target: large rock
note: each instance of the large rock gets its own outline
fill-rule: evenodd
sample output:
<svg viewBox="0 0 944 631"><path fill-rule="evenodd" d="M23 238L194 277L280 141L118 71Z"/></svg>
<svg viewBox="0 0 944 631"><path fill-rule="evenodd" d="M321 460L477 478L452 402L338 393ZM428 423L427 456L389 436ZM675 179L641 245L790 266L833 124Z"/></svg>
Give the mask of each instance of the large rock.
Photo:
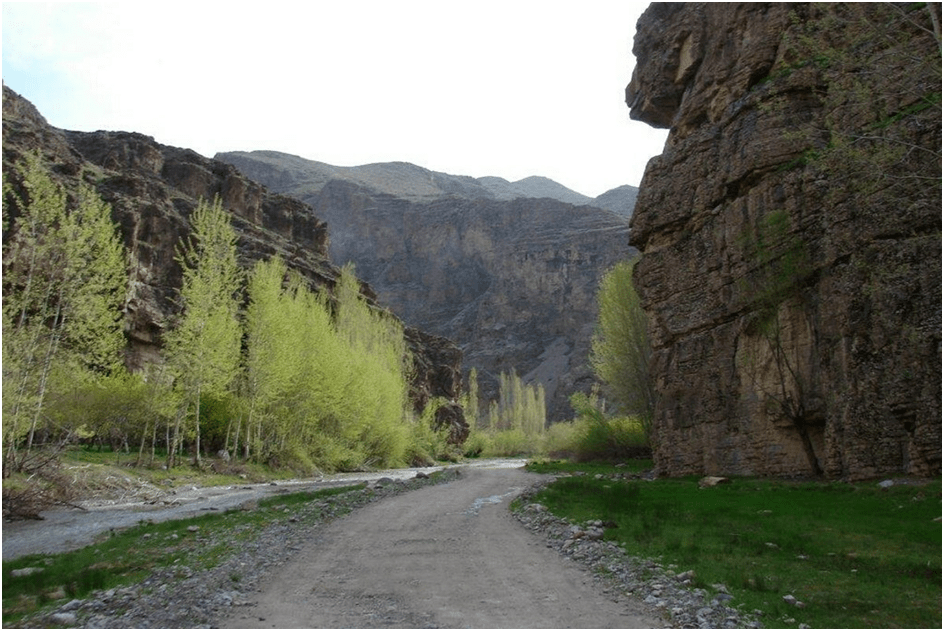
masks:
<svg viewBox="0 0 944 631"><path fill-rule="evenodd" d="M596 320L596 292L601 275L618 261L635 253L626 246L632 187L612 193L608 203L624 215L588 205L578 206L561 200L577 195L544 178L528 178L512 186L505 180L451 176L400 163L342 168L268 151L223 153L218 156L280 191L308 202L331 227L331 258L339 262L354 261L358 274L372 285L381 300L407 323L456 341L463 350L466 368L477 368L482 399L497 398L500 372L516 370L525 381L544 385L550 420L567 419L573 414L567 398L576 390L589 390L594 378L588 364L590 341Z"/></svg>
<svg viewBox="0 0 944 631"><path fill-rule="evenodd" d="M640 19L633 49L638 63L626 95L632 118L671 130L663 154L648 163L631 226L631 243L644 252L634 277L648 315L654 347L652 369L659 397L654 422L656 466L661 474L768 474L866 478L896 472L933 476L941 471L941 176L940 45L932 34L940 23L940 5L655 4Z"/></svg>
<svg viewBox="0 0 944 631"><path fill-rule="evenodd" d="M174 297L181 284L181 270L175 258L177 244L189 231L189 216L201 198L210 200L219 195L237 230L240 262L245 266L279 253L290 267L302 273L316 290L332 290L340 271L330 260L327 225L303 201L276 194L246 177L230 164L205 158L194 151L161 145L146 135L123 132L71 132L52 128L30 103L5 86L3 92L3 170L5 182L18 186L20 178L14 167L26 153L38 151L67 190L74 190L80 176L93 183L101 197L110 204L131 257L132 275L126 306L127 365L134 371L159 361L164 328L177 308ZM412 392L414 404L420 409L431 396L454 401L460 396L461 351L451 341L408 327L406 337L417 366ZM4 219L15 221L16 209L4 205ZM376 296L366 283L362 292L375 305Z"/></svg>

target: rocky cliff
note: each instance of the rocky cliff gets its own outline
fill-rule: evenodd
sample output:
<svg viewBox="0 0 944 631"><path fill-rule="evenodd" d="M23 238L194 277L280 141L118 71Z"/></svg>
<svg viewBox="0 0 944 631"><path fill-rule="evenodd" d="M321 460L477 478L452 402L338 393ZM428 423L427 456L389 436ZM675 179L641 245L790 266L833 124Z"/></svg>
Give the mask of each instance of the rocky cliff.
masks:
<svg viewBox="0 0 944 631"><path fill-rule="evenodd" d="M277 253L308 278L314 288L331 290L340 272L330 261L327 226L305 203L274 193L247 178L229 164L205 158L192 151L160 145L151 138L137 133L113 132L80 133L54 129L30 103L5 86L3 93L3 172L5 181L16 186L20 178L14 167L27 152L39 152L65 190L74 190L79 177L93 183L101 197L108 202L130 253L132 273L126 307L127 365L133 370L160 359L159 351L166 321L176 308L174 300L181 283L181 270L175 259L175 249L181 237L189 232L189 216L201 198L211 200L219 194L225 209L231 212L237 230L240 261L246 266ZM453 342L410 327L405 331L418 368L412 392L415 404L421 407L431 395L455 400L460 394L461 353ZM15 221L16 209L4 202L4 222ZM369 286L364 286L365 295L374 303L376 297Z"/></svg>
<svg viewBox="0 0 944 631"><path fill-rule="evenodd" d="M497 398L499 373L515 369L528 382L544 384L550 420L560 420L572 414L567 397L576 390L589 388L594 379L587 364L591 337L596 319L595 293L602 273L628 255L626 218L589 205L578 206L553 198L528 196L543 193L570 199L576 194L544 178L528 178L511 186L505 179L454 177L401 163L340 168L268 151L226 153L218 156L278 191L307 201L331 228L331 258L339 262L354 261L359 275L371 284L382 302L410 324L457 341L464 353L466 369L477 368L483 398ZM619 208L627 205L626 191L618 191L610 201Z"/></svg>
<svg viewBox="0 0 944 631"><path fill-rule="evenodd" d="M900 473L931 476L941 472L941 65L940 4L652 4L639 21L633 50L638 62L626 95L632 118L671 130L663 154L648 163L631 226L631 243L644 252L634 277L649 316L654 352L652 367L659 396L655 420L656 464L662 474L820 475L857 479Z"/></svg>

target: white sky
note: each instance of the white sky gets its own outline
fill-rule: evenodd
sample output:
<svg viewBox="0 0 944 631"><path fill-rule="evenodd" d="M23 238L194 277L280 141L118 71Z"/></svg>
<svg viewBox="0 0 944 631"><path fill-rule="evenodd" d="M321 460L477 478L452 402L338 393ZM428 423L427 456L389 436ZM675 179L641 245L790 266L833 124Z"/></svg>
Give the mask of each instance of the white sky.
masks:
<svg viewBox="0 0 944 631"><path fill-rule="evenodd" d="M2 70L4 83L33 103L54 127L72 130L118 130L145 133L163 144L189 148L209 157L220 151L269 149L341 166L400 160L455 175L498 176L514 181L534 174L549 177L585 195L595 196L622 184L638 185L648 158L661 152L667 132L630 120L623 96L635 62L631 52L636 20L648 3L612 0L335 0L228 2L2 3Z"/></svg>

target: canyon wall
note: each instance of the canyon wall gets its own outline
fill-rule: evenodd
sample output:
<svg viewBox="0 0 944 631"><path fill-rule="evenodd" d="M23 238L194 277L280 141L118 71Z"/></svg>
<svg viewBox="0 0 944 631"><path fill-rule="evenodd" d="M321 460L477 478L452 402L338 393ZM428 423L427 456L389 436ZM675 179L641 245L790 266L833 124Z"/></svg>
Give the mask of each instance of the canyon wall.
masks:
<svg viewBox="0 0 944 631"><path fill-rule="evenodd" d="M587 361L597 316L596 293L601 276L618 261L633 255L627 244L627 222L635 189L627 186L610 192L612 207L622 209L625 214L565 201L577 195L549 180L534 177L512 184L496 178L473 178L432 172L404 162L341 168L271 151L221 153L218 157L279 192L305 201L330 225L332 261L355 263L358 275L370 283L381 301L409 324L456 341L462 350L466 369L476 368L483 404L498 397L500 372L516 370L525 382L544 385L549 421L572 418L569 396L577 390L589 391L595 379Z"/></svg>
<svg viewBox="0 0 944 631"><path fill-rule="evenodd" d="M33 105L5 86L3 93L3 172L5 182L18 187L20 178L15 166L29 153L39 153L53 176L67 191L75 191L79 178L84 178L110 206L130 255L131 276L125 308L125 332L128 343L126 363L132 371L161 361L162 332L177 309L175 299L181 284L181 268L175 259L177 243L190 232L189 217L200 199L212 200L218 194L238 233L238 259L245 268L276 253L307 278L314 289L331 291L341 271L330 261L327 225L304 202L274 193L243 176L235 167L188 150L161 145L148 136L127 132L74 132L51 127ZM406 337L417 367L412 388L413 403L420 409L433 395L456 401L461 391L461 350L450 340L407 326ZM16 207L4 201L5 235L8 224L15 228ZM376 295L368 285L362 285L364 295L376 306Z"/></svg>
<svg viewBox="0 0 944 631"><path fill-rule="evenodd" d="M631 222L631 243L643 253L634 278L649 317L654 350L652 369L658 394L653 455L662 475L714 474L798 476L863 479L894 474L939 475L941 470L941 77L940 4L654 4L639 19L633 50L638 62L626 95L631 118L671 130L663 153L649 161Z"/></svg>

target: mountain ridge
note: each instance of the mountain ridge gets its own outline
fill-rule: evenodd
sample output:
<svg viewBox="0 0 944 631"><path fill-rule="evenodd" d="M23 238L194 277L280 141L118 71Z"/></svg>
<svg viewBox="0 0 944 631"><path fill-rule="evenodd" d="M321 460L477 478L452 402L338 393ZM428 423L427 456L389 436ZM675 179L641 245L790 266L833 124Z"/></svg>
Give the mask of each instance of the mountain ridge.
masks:
<svg viewBox="0 0 944 631"><path fill-rule="evenodd" d="M584 195L544 176L532 175L513 182L498 176L475 177L438 172L416 164L400 161L371 163L354 166L338 166L288 153L272 150L218 152L214 158L241 168L251 178L261 177L271 182L270 187L279 192L288 192L279 188L289 181L278 177L276 172L294 175L295 195L313 194L333 179L352 181L376 193L385 193L413 201L427 201L445 196L508 200L523 198L548 198L576 205L588 205L611 211L625 217L631 216L636 194L626 195L619 192L628 190L638 191L637 187L625 185L607 191L595 198Z"/></svg>
<svg viewBox="0 0 944 631"><path fill-rule="evenodd" d="M406 322L455 341L463 351L465 371L476 367L483 401L497 398L500 373L516 370L526 382L539 382L545 387L549 420L562 420L570 416L569 395L578 390L589 390L594 380L587 361L596 315L596 290L603 272L634 251L627 245L628 222L625 215L584 203L576 204L546 196L570 190L544 177L525 178L521 197L505 179L444 175L405 162L339 168L272 151L219 153L217 157L278 192L308 203L330 226L330 256L339 263L354 262L358 274L377 292L378 298Z"/></svg>

